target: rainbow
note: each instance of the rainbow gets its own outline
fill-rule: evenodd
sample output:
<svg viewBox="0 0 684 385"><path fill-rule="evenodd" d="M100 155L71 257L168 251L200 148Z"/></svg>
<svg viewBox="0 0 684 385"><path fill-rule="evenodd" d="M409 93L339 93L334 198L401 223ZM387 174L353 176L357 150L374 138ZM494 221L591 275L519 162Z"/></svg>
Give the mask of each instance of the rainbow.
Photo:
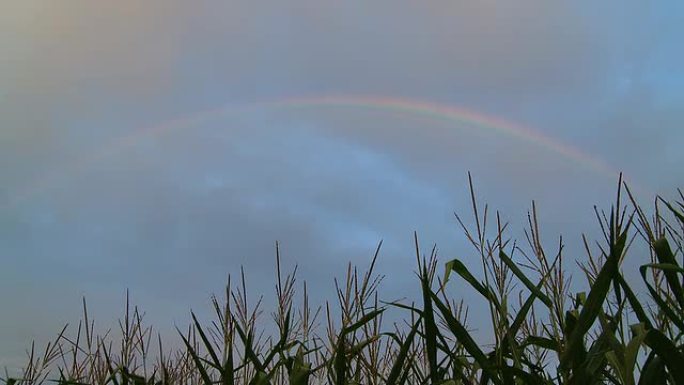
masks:
<svg viewBox="0 0 684 385"><path fill-rule="evenodd" d="M594 172L616 177L619 173L602 160L592 156L575 147L562 143L533 129L512 122L471 110L448 105L412 99L389 97L361 96L322 96L318 97L302 97L290 98L263 103L261 105L288 108L307 108L324 107L370 109L384 111L392 111L412 115L417 115L440 121L456 124L461 128L468 127L488 130L533 144L557 154Z"/></svg>
<svg viewBox="0 0 684 385"><path fill-rule="evenodd" d="M121 137L94 152L79 159L62 171L67 176L81 173L100 160L117 155L147 138L161 136L179 129L186 129L197 125L209 119L233 113L242 113L252 110L256 111L269 108L296 109L328 108L377 110L383 112L396 112L404 114L423 117L456 125L460 128L465 128L487 130L533 144L559 155L589 170L615 178L620 173L600 159L592 156L575 147L562 143L535 130L506 120L472 110L449 105L414 99L380 96L334 95L310 97L291 97L267 101L238 104L231 104L218 108L203 111L136 130L132 134ZM29 196L44 189L65 175L47 175L23 191L14 202L10 201L9 206L24 200Z"/></svg>

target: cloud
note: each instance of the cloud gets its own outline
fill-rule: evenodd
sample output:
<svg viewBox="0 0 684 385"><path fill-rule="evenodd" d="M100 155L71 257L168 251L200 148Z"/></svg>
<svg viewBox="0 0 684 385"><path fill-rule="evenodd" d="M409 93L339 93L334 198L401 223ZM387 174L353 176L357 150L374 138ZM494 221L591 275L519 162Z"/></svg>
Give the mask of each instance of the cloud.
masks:
<svg viewBox="0 0 684 385"><path fill-rule="evenodd" d="M616 52L629 39L620 39L610 27L621 28L622 18L607 25L596 22L582 8L533 0L510 4L499 1L467 3L437 2L427 5L404 2L347 2L339 4L298 0L285 4L274 2L234 2L210 6L177 2L119 2L115 4L94 4L90 2L71 2L65 5L42 2L28 10L15 10L14 16L25 22L10 24L9 45L21 47L20 52L10 63L10 69L22 90L87 98L84 88L116 94L129 92L139 98L153 97L191 83L196 87L212 83L238 89L223 91L234 97L252 93L285 91L316 92L337 91L342 88L358 92L383 90L388 93L437 92L443 95L470 93L523 93L529 96L550 89L558 91L590 86L609 71Z"/></svg>

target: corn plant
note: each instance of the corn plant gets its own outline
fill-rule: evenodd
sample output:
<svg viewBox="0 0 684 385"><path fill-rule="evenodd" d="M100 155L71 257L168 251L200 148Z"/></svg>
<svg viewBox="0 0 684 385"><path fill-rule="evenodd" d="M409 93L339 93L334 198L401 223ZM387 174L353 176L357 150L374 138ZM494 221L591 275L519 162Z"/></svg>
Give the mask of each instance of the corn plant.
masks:
<svg viewBox="0 0 684 385"><path fill-rule="evenodd" d="M374 271L383 243L379 244L366 270L349 265L342 279L334 281L335 298L315 308L310 305L306 282L298 283L295 267L289 274L282 273L280 250L276 243L275 274L275 308L265 320L261 299L251 303L243 270L236 285L229 277L223 297L212 297L213 321L205 324L191 311L189 326L177 329L180 349L166 349L160 335L144 323L144 314L126 298L125 313L115 329L96 334L94 322L90 319L84 298L82 319L73 329L66 326L40 355L33 344L21 376L4 376L7 385L37 385L55 381L61 385L157 385L190 384L210 385L325 384L344 385L367 384L616 384L684 384L684 213L684 194L675 203L656 197L652 211L640 207L628 187L619 180L616 201L608 211L594 210L603 234L595 243L584 235L580 241L586 254L574 272L587 282L588 291L575 291L562 237L552 252L542 244L536 204L532 204L523 243L508 238L508 223L503 222L499 213L479 204L469 177L473 218L469 221L457 215L456 220L473 251L469 256L448 259L442 272L436 247L426 254L421 251L418 236L414 234L416 265L416 299L386 302L380 296L383 277ZM469 326L464 290L471 291L489 308L486 334L494 343L485 343ZM641 282L629 282L624 270L637 265ZM389 312L404 320L388 325L385 319ZM474 259L483 268L479 272L467 267Z"/></svg>

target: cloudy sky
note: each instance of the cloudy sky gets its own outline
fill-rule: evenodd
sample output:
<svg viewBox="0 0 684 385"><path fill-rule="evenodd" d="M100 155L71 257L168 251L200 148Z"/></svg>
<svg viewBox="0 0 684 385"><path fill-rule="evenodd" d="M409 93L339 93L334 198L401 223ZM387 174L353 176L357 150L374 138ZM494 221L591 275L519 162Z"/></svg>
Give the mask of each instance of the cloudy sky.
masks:
<svg viewBox="0 0 684 385"><path fill-rule="evenodd" d="M279 240L286 266L296 265L319 301L332 292L332 277L341 276L348 261L365 265L379 240L385 240L378 269L387 276L383 291L397 297L414 289L412 231L418 231L425 252L436 242L443 259L472 256L452 214L469 214L467 172L471 170L480 198L502 211L515 236L523 230L531 200L536 200L550 242L561 233L572 244L583 232L598 237L592 206L609 207L620 170L646 200L657 192L669 196L683 184L684 91L684 4L674 1L403 1L63 1L3 0L0 15L0 293L0 366L15 366L31 339L42 341L56 333L64 322L77 322L81 296L86 296L100 322L113 327L127 289L162 330L187 322L188 309L209 309L208 298L244 265L254 296L272 291L274 243ZM581 251L570 246L570 258L581 258Z"/></svg>

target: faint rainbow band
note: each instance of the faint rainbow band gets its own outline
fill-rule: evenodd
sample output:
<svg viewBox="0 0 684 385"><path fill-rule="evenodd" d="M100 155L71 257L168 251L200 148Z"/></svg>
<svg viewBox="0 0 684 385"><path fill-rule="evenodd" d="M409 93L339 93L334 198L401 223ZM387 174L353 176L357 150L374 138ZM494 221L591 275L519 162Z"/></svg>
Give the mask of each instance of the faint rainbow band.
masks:
<svg viewBox="0 0 684 385"><path fill-rule="evenodd" d="M102 159L116 155L145 139L165 135L176 130L195 126L209 119L226 114L243 112L253 109L280 108L287 109L337 108L375 110L401 113L426 117L435 120L458 124L460 129L477 128L512 137L544 148L596 173L615 178L621 173L604 161L587 153L576 147L564 143L528 127L506 120L462 107L415 99L383 96L341 95L322 95L324 96L290 97L258 102L229 104L219 108L202 111L136 130L113 141L103 148L82 158L71 167L68 173L77 174L86 170L90 165ZM18 201L23 201L49 184L56 177L42 179L19 196ZM10 207L17 203L10 201Z"/></svg>

